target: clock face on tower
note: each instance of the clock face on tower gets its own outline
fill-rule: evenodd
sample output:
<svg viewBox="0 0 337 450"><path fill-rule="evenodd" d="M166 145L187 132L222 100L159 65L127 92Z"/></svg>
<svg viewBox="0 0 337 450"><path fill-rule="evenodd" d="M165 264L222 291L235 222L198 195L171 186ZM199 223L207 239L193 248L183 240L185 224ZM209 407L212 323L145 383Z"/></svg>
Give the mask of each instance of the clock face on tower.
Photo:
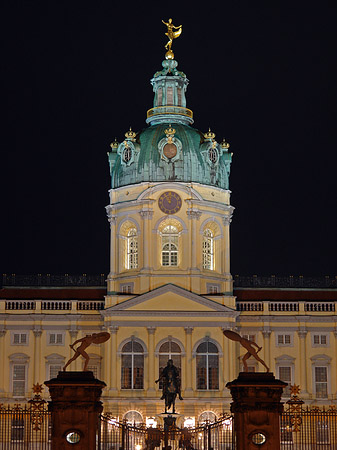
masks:
<svg viewBox="0 0 337 450"><path fill-rule="evenodd" d="M177 213L180 209L182 205L182 201L180 196L176 193L172 191L167 191L162 194L159 198L158 203L160 210L166 214L172 214Z"/></svg>

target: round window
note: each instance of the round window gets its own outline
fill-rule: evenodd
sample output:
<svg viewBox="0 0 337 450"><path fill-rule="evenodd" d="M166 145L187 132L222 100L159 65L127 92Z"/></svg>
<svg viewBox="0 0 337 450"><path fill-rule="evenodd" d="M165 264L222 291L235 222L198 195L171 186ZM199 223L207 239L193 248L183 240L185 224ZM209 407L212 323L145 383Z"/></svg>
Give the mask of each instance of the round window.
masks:
<svg viewBox="0 0 337 450"><path fill-rule="evenodd" d="M66 438L67 442L71 444L75 444L79 442L81 438L80 434L79 433L75 431L71 431L66 434Z"/></svg>
<svg viewBox="0 0 337 450"><path fill-rule="evenodd" d="M266 441L266 437L263 433L259 432L252 434L252 442L257 445L263 445Z"/></svg>

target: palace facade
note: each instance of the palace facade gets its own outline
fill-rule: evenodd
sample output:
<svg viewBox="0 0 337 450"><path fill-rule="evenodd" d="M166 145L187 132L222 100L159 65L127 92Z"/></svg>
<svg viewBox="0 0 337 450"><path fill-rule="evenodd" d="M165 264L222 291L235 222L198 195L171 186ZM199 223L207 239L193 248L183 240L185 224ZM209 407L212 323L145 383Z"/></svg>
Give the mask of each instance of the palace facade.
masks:
<svg viewBox="0 0 337 450"><path fill-rule="evenodd" d="M5 277L0 296L0 346L2 366L0 370L0 403L18 403L30 398L32 384L54 378L72 354L69 344L92 332L109 331L111 338L106 344L89 347L90 362L89 369L107 384L103 394L104 408L120 420L124 419L135 423L156 421L164 408L159 385L154 382L169 359L173 359L181 374L183 401L177 400L176 407L182 420L191 423L212 420L228 410L231 398L225 384L238 376L244 351L237 343L229 340L221 333L225 329L234 330L263 346L260 355L279 379L301 387L301 399L312 404L337 404L336 364L337 358L337 279L311 280L296 278L233 278L230 269L230 226L234 209L230 202L229 178L232 155L225 140L218 142L212 130L201 132L193 127L193 112L185 106L188 81L185 74L177 69L178 64L170 53L151 81L154 92L154 105L147 113L147 127L139 132L128 130L121 142L114 142L108 155L111 177L110 202L106 208L111 231L110 270L109 275L100 277L40 276L30 279L11 276ZM248 360L250 371L264 370L253 360ZM78 358L68 369L81 371L82 363ZM287 388L284 394L286 400L290 392Z"/></svg>

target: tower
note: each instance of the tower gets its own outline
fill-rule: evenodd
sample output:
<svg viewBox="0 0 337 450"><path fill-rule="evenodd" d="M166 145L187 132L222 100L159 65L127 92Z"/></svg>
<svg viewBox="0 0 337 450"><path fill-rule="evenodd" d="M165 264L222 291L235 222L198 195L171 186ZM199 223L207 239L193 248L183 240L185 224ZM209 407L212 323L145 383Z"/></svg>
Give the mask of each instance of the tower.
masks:
<svg viewBox="0 0 337 450"><path fill-rule="evenodd" d="M155 73L151 81L154 93L153 107L147 111L147 127L139 132L128 130L122 143L113 142L109 155L111 180L110 201L107 211L111 229L110 271L108 279L108 293L107 304L111 306L123 300L127 292L138 295L171 283L197 294L218 294L217 301L227 304L232 293L232 279L230 271L230 253L229 230L233 208L230 203L229 179L231 159L228 143L224 140L218 144L212 131L203 133L193 127L193 112L186 107L186 92L188 80L185 74L177 70L178 62L173 59L165 59L162 63L162 70Z"/></svg>

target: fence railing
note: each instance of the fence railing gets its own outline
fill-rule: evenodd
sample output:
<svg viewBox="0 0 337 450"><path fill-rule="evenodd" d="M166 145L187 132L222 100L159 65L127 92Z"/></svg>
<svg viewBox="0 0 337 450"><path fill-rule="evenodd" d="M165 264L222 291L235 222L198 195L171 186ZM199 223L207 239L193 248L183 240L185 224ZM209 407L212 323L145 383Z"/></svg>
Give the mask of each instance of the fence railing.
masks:
<svg viewBox="0 0 337 450"><path fill-rule="evenodd" d="M119 423L110 414L103 414L101 417L101 426L99 440L100 445L98 449L136 450L145 449L149 450L170 448L172 450L184 449L191 450L214 450L218 449L225 450L235 450L235 445L233 421L232 416L225 416L216 422L212 423L206 423L193 428L179 428L173 427L169 429L164 429L161 427L156 428L141 426L137 427L126 423Z"/></svg>

